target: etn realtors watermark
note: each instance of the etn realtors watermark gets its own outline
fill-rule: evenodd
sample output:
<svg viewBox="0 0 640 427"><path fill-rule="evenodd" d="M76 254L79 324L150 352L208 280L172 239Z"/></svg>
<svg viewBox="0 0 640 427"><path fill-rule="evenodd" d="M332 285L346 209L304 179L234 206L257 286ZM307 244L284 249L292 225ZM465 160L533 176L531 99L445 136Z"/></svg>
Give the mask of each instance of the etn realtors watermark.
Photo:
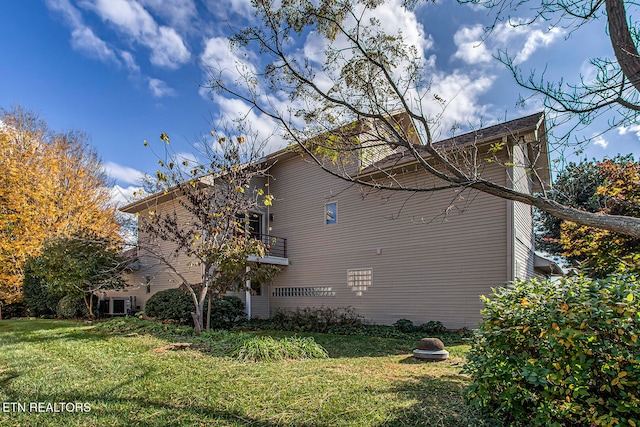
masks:
<svg viewBox="0 0 640 427"><path fill-rule="evenodd" d="M0 406L0 412L5 413L87 413L91 411L91 404L86 402L3 402Z"/></svg>

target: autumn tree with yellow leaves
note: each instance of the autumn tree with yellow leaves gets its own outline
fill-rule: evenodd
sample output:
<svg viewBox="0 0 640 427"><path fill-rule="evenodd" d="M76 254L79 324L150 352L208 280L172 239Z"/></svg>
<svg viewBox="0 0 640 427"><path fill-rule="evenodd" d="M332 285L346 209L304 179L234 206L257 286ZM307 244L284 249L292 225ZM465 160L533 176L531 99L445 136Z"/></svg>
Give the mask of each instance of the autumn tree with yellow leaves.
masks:
<svg viewBox="0 0 640 427"><path fill-rule="evenodd" d="M74 235L80 233L88 233L112 240L116 244L119 240L119 225L115 217L116 209L110 202L108 179L98 154L90 147L86 135L79 132L55 132L48 128L47 124L32 112L17 107L0 114L0 204L0 305L13 303L22 300L21 290L24 260L39 254L45 241L54 238Z"/></svg>

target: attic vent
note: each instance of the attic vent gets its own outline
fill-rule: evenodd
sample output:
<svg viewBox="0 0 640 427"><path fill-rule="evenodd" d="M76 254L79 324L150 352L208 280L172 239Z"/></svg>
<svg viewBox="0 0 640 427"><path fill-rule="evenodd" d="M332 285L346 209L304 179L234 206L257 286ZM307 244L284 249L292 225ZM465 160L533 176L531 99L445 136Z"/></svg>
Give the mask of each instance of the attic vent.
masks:
<svg viewBox="0 0 640 427"><path fill-rule="evenodd" d="M372 281L373 271L372 267L367 269L352 269L347 271L348 286L350 287L352 291L356 293L356 296L362 296L363 292L367 291L368 287L372 287Z"/></svg>

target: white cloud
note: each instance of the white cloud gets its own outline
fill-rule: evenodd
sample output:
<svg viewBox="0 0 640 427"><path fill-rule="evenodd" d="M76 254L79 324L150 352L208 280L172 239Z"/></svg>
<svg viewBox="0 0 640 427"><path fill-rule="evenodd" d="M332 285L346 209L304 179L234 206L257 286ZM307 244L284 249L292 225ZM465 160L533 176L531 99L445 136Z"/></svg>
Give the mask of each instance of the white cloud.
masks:
<svg viewBox="0 0 640 427"><path fill-rule="evenodd" d="M71 44L73 48L90 56L98 59L103 62L108 63L120 64L114 51L103 40L96 36L90 28L83 26L74 29L71 34Z"/></svg>
<svg viewBox="0 0 640 427"><path fill-rule="evenodd" d="M171 96L175 95L175 90L170 87L163 80L152 78L148 78L148 84L149 88L153 94L154 97L159 98L167 96Z"/></svg>
<svg viewBox="0 0 640 427"><path fill-rule="evenodd" d="M601 136L597 136L593 141L594 145L601 147L601 148L606 149L609 144L610 143Z"/></svg>
<svg viewBox="0 0 640 427"><path fill-rule="evenodd" d="M618 128L618 131L619 135L625 135L628 133L634 133L639 140L640 138L640 125L630 125L632 126Z"/></svg>
<svg viewBox="0 0 640 427"><path fill-rule="evenodd" d="M245 117L245 121L251 125L251 130L258 133L258 144L265 144L264 149L265 155L278 150L285 147L285 141L277 134L279 128L277 124L270 118L262 114L256 113L255 109L252 109L242 101L237 99L216 98L220 110L221 116L230 118Z"/></svg>
<svg viewBox="0 0 640 427"><path fill-rule="evenodd" d="M136 42L148 48L151 52L150 61L155 65L166 68L175 69L190 59L190 53L179 34L172 28L158 25L152 16L138 3L132 0L96 0L92 2L83 0L80 4L84 7L95 12L105 21L111 24L124 35L131 38Z"/></svg>
<svg viewBox="0 0 640 427"><path fill-rule="evenodd" d="M131 53L127 51L122 50L121 52L120 50L120 56L128 70L132 73L137 74L140 72L140 68L136 63L135 59Z"/></svg>
<svg viewBox="0 0 640 427"><path fill-rule="evenodd" d="M123 166L113 162L106 162L104 165L106 172L113 178L120 182L131 184L135 184L139 183L141 179L144 175L144 173L131 167Z"/></svg>
<svg viewBox="0 0 640 427"><path fill-rule="evenodd" d="M489 39L492 43L493 49L498 49L505 50L509 52L518 52L514 58L514 64L517 65L527 61L535 51L542 47L546 47L565 34L564 30L558 27L554 27L550 29L541 28L541 25L535 24L516 26L506 23L502 23L495 28Z"/></svg>
<svg viewBox="0 0 640 427"><path fill-rule="evenodd" d="M68 0L47 0L46 2L49 9L59 12L67 22L72 29L71 40L71 44L73 48L89 56L106 63L121 64L112 48L103 40L94 34L93 30L84 24L81 14Z"/></svg>
<svg viewBox="0 0 640 427"><path fill-rule="evenodd" d="M193 0L138 0L142 5L150 10L156 15L164 19L171 24L171 26L183 29L187 29L197 14L197 10Z"/></svg>
<svg viewBox="0 0 640 427"><path fill-rule="evenodd" d="M223 80L228 83L233 83L247 74L252 75L257 72L251 61L252 55L246 50L241 48L232 50L230 46L229 41L226 37L213 37L206 41L205 48L200 57L202 64L216 74L221 73Z"/></svg>
<svg viewBox="0 0 640 427"><path fill-rule="evenodd" d="M522 49L516 57L516 63L521 63L525 61L539 48L548 46L560 36L562 35L562 29L555 27L548 31L535 30L528 33L526 41Z"/></svg>
<svg viewBox="0 0 640 427"><path fill-rule="evenodd" d="M128 186L126 187L122 187L116 184L110 191L111 201L115 206L119 208L124 206L132 202L135 198L133 193L139 191L139 187Z"/></svg>
<svg viewBox="0 0 640 427"><path fill-rule="evenodd" d="M456 69L453 73L438 72L434 76L431 87L431 97L435 95L444 100L444 111L440 110L443 106L432 102L423 102L425 113L431 117L437 117L441 114L436 127L442 133L436 139L450 137L449 130L455 125L466 125L477 122L479 116L486 114L488 106L480 104L480 97L485 94L492 88L495 78L494 76L484 75L473 76ZM425 101L431 98L426 95Z"/></svg>
<svg viewBox="0 0 640 427"><path fill-rule="evenodd" d="M231 11L250 20L254 15L254 10L250 0L227 0L223 2L219 0L207 0L205 4L208 10L214 15L224 17L228 17Z"/></svg>
<svg viewBox="0 0 640 427"><path fill-rule="evenodd" d="M454 42L458 48L452 57L460 59L469 64L476 64L489 62L492 58L491 54L487 49L486 45L482 39L484 34L484 30L480 24L471 27L465 26L458 29L458 30L454 35Z"/></svg>

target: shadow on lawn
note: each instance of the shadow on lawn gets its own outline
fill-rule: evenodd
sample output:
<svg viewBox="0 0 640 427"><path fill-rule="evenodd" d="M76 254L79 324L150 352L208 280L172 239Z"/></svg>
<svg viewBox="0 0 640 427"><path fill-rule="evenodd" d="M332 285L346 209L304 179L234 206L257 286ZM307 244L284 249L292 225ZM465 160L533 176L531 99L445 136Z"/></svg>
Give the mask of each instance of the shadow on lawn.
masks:
<svg viewBox="0 0 640 427"><path fill-rule="evenodd" d="M54 403L55 402L71 402L88 403L92 406L89 412L80 413L28 413L18 414L27 425L52 426L64 425L73 426L98 425L152 427L199 426L216 425L270 427L292 425L278 421L274 422L250 416L243 412L235 410L216 409L208 405L176 404L155 401L144 397L132 398L119 398L115 392L113 396L66 393L53 395L35 394L20 397L19 401ZM330 427L329 425L318 424L309 419L309 422L296 422L295 427ZM0 413L0 425L2 420L2 413ZM120 384L116 387L124 386L127 384ZM193 393L197 395L197 389Z"/></svg>
<svg viewBox="0 0 640 427"><path fill-rule="evenodd" d="M378 427L430 426L467 427L485 425L474 410L465 403L462 392L463 388L468 384L468 380L465 376L458 374L434 376L417 376L407 381L400 382L395 386L388 390L389 393L397 394L406 399L416 401L413 405L397 410L388 421L378 424Z"/></svg>
<svg viewBox="0 0 640 427"><path fill-rule="evenodd" d="M48 319L44 320L32 320L24 319L22 320L14 320L7 322L0 322L0 343L19 342L42 343L57 340L97 341L105 338L97 334L87 334L87 327L81 322L77 321L55 320Z"/></svg>

